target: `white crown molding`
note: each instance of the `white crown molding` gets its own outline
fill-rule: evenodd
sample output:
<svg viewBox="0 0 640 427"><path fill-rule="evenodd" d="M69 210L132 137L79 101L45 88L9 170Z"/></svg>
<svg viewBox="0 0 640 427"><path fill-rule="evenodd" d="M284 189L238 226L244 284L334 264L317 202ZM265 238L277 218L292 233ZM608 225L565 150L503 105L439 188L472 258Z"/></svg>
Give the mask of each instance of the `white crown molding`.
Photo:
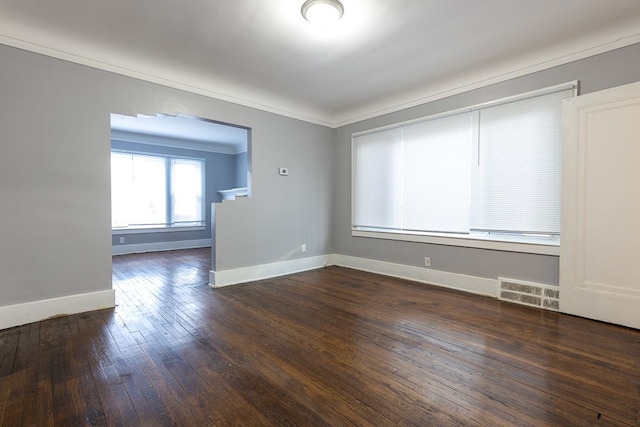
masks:
<svg viewBox="0 0 640 427"><path fill-rule="evenodd" d="M317 109L264 94L253 93L245 88L229 83L206 78L196 78L174 71L167 70L164 74L157 72L164 69L160 66L149 66L133 61L116 61L100 58L114 57L106 53L102 56L94 46L92 50L92 57L72 52L64 47L57 48L10 35L0 33L0 44L58 59L125 76L200 95L303 121L328 127L332 127L327 115Z"/></svg>
<svg viewBox="0 0 640 427"><path fill-rule="evenodd" d="M107 290L89 293L71 295L62 297L42 300L0 307L0 330L43 320L57 316L67 315L96 310L115 307L115 291L112 289Z"/></svg>
<svg viewBox="0 0 640 427"><path fill-rule="evenodd" d="M635 44L640 42L640 32L636 32L640 25L640 21L629 35L611 34L602 39L591 40L587 43L577 43L568 48L553 50L545 55L532 57L496 67L494 69L471 73L455 80L446 81L440 84L426 87L410 95L384 99L376 103L344 112L329 119L333 128L337 128L431 102L530 74L566 64Z"/></svg>
<svg viewBox="0 0 640 427"><path fill-rule="evenodd" d="M164 69L156 65L151 66L105 52L101 53L93 47L90 56L71 52L71 42L58 40L59 47L53 47L57 40L49 38L48 46L35 41L39 36L31 37L28 30L21 29L21 38L8 34L12 28L4 28L5 33L0 35L0 43L17 48L110 72L217 99L332 128L336 128L458 94L603 53L640 42L640 22L635 21L623 28L619 28L552 49L532 56L526 56L490 69L479 69L457 79L429 86L358 108L336 114L328 111L321 111L309 105L303 105L274 95L251 90L228 82L216 81L213 77L199 78L173 70Z"/></svg>

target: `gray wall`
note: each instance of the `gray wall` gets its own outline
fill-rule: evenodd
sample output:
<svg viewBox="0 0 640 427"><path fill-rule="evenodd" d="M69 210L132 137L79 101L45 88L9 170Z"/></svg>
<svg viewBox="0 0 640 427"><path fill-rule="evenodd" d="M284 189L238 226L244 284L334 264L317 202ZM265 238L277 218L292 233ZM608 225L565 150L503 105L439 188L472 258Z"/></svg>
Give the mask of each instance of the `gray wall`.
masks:
<svg viewBox="0 0 640 427"><path fill-rule="evenodd" d="M110 162L110 113L129 114L182 113L252 128L252 146L253 180L264 184L253 186L253 199L244 199L249 211L240 218L233 218L228 226L241 231L234 238L250 242L256 239L283 242L270 248L269 256L240 253L235 263L247 265L255 260L288 258L292 255L281 249L289 246L286 240L298 238L281 230L295 229L313 230L324 238L314 248L315 253L330 254L332 178L332 129L106 72L0 45L0 92L2 96L0 109L0 306L10 305L75 294L111 289ZM273 182L274 167L287 163L291 166L309 164L309 153L323 153L322 157L313 159L313 168L296 176L297 187L281 186ZM309 204L309 194L313 194L313 213L309 215L300 206ZM274 203L283 203L287 209L273 208ZM277 210L278 216L264 215Z"/></svg>
<svg viewBox="0 0 640 427"><path fill-rule="evenodd" d="M631 46L529 75L375 118L339 128L335 132L334 166L335 170L335 191L333 243L335 253L414 266L423 266L423 258L430 255L432 269L487 278L496 278L500 276L557 285L559 280L559 257L535 255L427 244L413 243L354 237L351 236L351 137L352 133L452 110L570 81L579 80L583 94L640 80L640 43Z"/></svg>
<svg viewBox="0 0 640 427"><path fill-rule="evenodd" d="M178 148L159 146L154 145L112 140L111 144L112 148L145 153L198 158L204 159L205 163L205 215L206 229L202 231L180 231L153 233L140 233L114 234L112 240L113 246L123 246L119 242L119 237L125 237L125 245L134 244L206 239L211 239L211 203L221 202L221 198L217 191L241 186L238 181L242 176L242 170L236 168L244 166L244 180L242 185L246 185L246 153L233 155ZM245 164L237 158L245 158Z"/></svg>
<svg viewBox="0 0 640 427"><path fill-rule="evenodd" d="M247 166L248 168L247 160L248 156L246 151L243 153L239 153L234 156L235 160L235 164L234 165L235 169L235 173L234 188L245 187L247 186Z"/></svg>

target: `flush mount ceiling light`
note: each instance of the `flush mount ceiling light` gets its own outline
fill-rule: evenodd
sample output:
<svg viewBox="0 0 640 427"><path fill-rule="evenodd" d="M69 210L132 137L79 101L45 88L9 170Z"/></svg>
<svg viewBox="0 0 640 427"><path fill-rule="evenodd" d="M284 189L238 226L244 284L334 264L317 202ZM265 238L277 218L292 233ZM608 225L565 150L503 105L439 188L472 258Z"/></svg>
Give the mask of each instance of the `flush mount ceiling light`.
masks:
<svg viewBox="0 0 640 427"><path fill-rule="evenodd" d="M337 0L308 0L302 5L301 12L303 17L311 23L323 26L332 24L338 21L343 16L344 10L343 5Z"/></svg>

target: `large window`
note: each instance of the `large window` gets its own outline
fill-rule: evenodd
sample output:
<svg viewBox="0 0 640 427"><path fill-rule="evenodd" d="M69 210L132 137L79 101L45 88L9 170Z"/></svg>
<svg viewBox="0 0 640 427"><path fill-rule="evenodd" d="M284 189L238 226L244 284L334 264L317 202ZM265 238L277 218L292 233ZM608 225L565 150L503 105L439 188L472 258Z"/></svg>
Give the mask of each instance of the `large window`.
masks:
<svg viewBox="0 0 640 427"><path fill-rule="evenodd" d="M204 205L203 200L204 178L204 161L200 159L181 158L112 151L111 156L112 222L112 229L167 228L204 225Z"/></svg>
<svg viewBox="0 0 640 427"><path fill-rule="evenodd" d="M353 135L353 207L352 230L356 236L408 239L405 236L429 236L558 246L560 231L560 177L562 118L562 100L574 95L575 87L571 84L423 119Z"/></svg>

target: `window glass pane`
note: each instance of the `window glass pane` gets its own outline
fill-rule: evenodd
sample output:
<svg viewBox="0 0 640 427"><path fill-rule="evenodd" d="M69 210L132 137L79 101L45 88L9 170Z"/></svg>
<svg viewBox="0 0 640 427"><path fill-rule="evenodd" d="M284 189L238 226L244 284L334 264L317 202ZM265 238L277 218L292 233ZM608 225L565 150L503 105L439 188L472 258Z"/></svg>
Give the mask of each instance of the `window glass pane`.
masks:
<svg viewBox="0 0 640 427"><path fill-rule="evenodd" d="M354 190L353 209L353 221L355 227L369 227L397 229L401 227L401 128L397 128L356 137L354 141L354 165L353 186Z"/></svg>
<svg viewBox="0 0 640 427"><path fill-rule="evenodd" d="M200 224L204 221L203 214L203 176L204 162L199 160L183 159L172 159L172 189L173 215L172 222L184 224L187 223L196 223Z"/></svg>
<svg viewBox="0 0 640 427"><path fill-rule="evenodd" d="M457 115L408 125L403 128L402 178L403 230L463 233L469 232L470 186L470 159L472 136L471 113Z"/></svg>
<svg viewBox="0 0 640 427"><path fill-rule="evenodd" d="M132 173L132 163L130 154L111 152L111 195L112 217L112 227L127 227L129 224L130 194L129 189L131 185Z"/></svg>
<svg viewBox="0 0 640 427"><path fill-rule="evenodd" d="M125 227L135 225L166 225L166 162L165 158L114 152L111 156L112 208L112 227Z"/></svg>
<svg viewBox="0 0 640 427"><path fill-rule="evenodd" d="M166 160L162 158L137 155L132 155L133 164L131 188L130 189L130 200L131 208L129 212L129 216L130 225L164 225L167 223L166 218L167 205L166 182Z"/></svg>

